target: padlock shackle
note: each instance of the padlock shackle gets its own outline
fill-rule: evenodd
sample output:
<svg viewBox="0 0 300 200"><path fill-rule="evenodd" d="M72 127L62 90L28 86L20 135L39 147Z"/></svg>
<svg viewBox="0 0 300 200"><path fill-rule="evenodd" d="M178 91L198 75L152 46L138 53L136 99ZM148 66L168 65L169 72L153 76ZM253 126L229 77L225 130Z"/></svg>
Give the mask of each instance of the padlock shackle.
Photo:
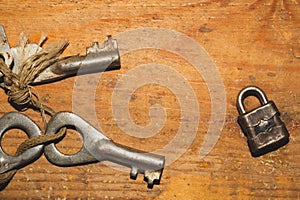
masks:
<svg viewBox="0 0 300 200"><path fill-rule="evenodd" d="M237 107L240 115L241 114L245 114L246 112L246 110L244 104L244 99L250 96L254 96L258 98L261 104L263 105L268 103L268 100L264 92L259 88L255 86L247 86L249 87L245 87L243 90L242 89L238 95L237 102Z"/></svg>

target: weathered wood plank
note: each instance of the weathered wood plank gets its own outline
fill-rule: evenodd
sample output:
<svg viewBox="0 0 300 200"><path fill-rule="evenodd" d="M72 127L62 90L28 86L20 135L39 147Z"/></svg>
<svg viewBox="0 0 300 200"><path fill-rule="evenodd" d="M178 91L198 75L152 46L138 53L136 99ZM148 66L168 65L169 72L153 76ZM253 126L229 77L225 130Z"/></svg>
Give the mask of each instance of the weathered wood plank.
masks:
<svg viewBox="0 0 300 200"><path fill-rule="evenodd" d="M165 50L145 49L131 52L121 57L122 70L108 72L102 75L96 90L95 103L98 121L103 132L117 142L147 151L152 151L165 146L176 136L181 120L181 107L178 97L168 88L154 84L148 84L137 89L133 94L128 106L132 120L142 127L150 123L149 108L157 103L163 106L167 115L165 123L159 133L149 138L139 138L130 136L117 125L113 112L112 99L114 90L121 78L140 65L152 63L163 64L178 71L195 92L196 100L200 106L200 120L197 133L191 145L180 158L165 168L161 184L152 190L147 189L140 175L136 181L130 180L128 171L118 171L101 163L69 168L60 168L52 165L43 157L36 162L18 171L11 183L0 194L0 199L60 199L185 199L300 199L300 134L299 130L300 94L299 84L300 46L300 9L298 0L265 0L205 1L201 2L171 0L166 2L154 0L145 2L133 0L115 1L39 1L29 0L25 2L13 1L0 1L0 23L4 26L10 42L13 46L17 44L19 34L23 31L30 36L31 41L37 42L42 32L48 33L49 39L48 43L66 38L70 39L70 45L64 55L84 53L86 47L94 41L103 41L107 35L115 36L127 30L144 27L160 27L180 32L192 38L206 50L218 69L225 86L226 96L226 113L225 124L218 142L206 157L199 159L199 152L210 123L210 118L212 114L210 92L205 80L188 61L178 55ZM277 105L291 135L290 143L279 150L258 158L251 157L244 137L236 122L237 114L235 103L237 92L246 85L259 85ZM35 87L43 101L58 111L72 111L72 96L76 78L70 78L59 82ZM16 149L16 145L25 139L24 135L11 132L4 137L4 146L6 151L12 154ZM73 134L69 135L58 147L68 154L81 147L80 139ZM5 93L1 89L0 94L0 114L14 110L8 102ZM29 110L25 112L42 127L42 121L39 114ZM83 97L80 109L89 109L91 105ZM190 125L197 123L191 119ZM82 96L88 93L83 91ZM152 114L157 118L162 117Z"/></svg>

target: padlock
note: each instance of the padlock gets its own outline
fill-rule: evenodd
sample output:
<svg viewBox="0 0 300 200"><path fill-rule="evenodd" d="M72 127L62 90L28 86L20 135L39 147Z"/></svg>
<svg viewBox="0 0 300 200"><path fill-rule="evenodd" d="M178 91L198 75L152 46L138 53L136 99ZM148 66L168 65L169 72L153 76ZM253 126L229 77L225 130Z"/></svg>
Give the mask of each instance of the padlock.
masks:
<svg viewBox="0 0 300 200"><path fill-rule="evenodd" d="M238 122L242 130L247 138L248 145L251 152L252 156L257 157L267 153L275 150L283 146L289 142L289 134L286 128L284 123L280 120L280 114L274 102L268 100L264 92L258 87L251 86L243 89L239 94L237 100L237 108L239 112ZM243 103L245 98L251 96L257 97L261 104L262 105L250 111L246 110Z"/></svg>

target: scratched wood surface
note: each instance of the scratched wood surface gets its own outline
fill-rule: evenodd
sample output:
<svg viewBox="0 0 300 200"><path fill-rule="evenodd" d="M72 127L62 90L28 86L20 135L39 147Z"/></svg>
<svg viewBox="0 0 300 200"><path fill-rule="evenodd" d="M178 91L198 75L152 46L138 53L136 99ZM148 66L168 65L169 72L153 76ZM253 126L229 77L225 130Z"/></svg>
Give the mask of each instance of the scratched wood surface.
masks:
<svg viewBox="0 0 300 200"><path fill-rule="evenodd" d="M69 39L70 45L63 55L85 54L85 47L96 41L103 42L108 34L114 36L129 30L145 27L163 28L183 33L204 48L215 65L221 77L226 95L226 109L225 122L218 141L209 154L200 159L199 152L210 124L215 122L210 120L212 113L210 92L203 76L196 71L193 65L182 57L164 49L142 49L129 52L121 57L122 70L103 73L96 88L94 102L97 121L102 131L116 142L146 151L153 151L167 145L176 135L182 122L180 96L164 85L150 83L141 86L133 92L128 107L133 124L146 127L152 120L161 119L161 115L149 113L151 107L159 103L164 109L166 116L165 120L157 134L147 138L134 137L122 129L121 125L117 123L114 114L114 109L118 109L118 103L112 102L114 90L120 79L139 66L150 63L161 64L175 70L185 78L182 87L182 95L186 89L183 85L190 85L194 92L199 106L200 119L198 124L191 119L190 124L196 126L196 134L191 143L177 159L165 168L160 185L148 190L141 174L137 180L129 180L129 169L120 171L102 163L66 168L57 167L49 163L44 156L32 164L20 169L6 188L0 192L0 199L231 199L300 199L300 98L299 80L300 76L300 0L217 0L211 1L171 0L167 2L155 0L145 2L133 0L78 1L0 1L0 23L4 26L11 46L17 45L20 32L24 32L32 42L38 42L42 32L46 33L49 39L45 45L65 38ZM274 100L291 135L289 144L279 150L257 158L251 157L245 138L236 122L237 114L235 103L238 92L247 85L257 85L265 91L270 99ZM88 110L92 107L86 100L84 89L80 95L73 97L75 78L69 78L59 82L34 87L41 101L51 106L57 111L74 111L73 98L80 98L81 109ZM1 144L7 153L14 154L18 145L26 138L24 132L14 129L5 134ZM62 152L71 154L79 150L82 145L80 137L70 131L64 140L57 145ZM0 109L1 115L14 109L8 102L5 92L0 90ZM40 114L28 109L25 113L43 128ZM247 105L251 107L255 104L248 99ZM135 74L134 79L139 80L142 76ZM165 77L157 75L163 82Z"/></svg>

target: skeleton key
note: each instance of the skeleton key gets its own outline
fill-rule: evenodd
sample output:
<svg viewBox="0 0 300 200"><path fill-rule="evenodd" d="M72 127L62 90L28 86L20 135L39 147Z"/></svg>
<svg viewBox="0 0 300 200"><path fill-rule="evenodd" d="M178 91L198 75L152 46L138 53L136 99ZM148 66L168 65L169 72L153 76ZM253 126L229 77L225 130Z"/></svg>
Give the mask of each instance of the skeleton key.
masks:
<svg viewBox="0 0 300 200"><path fill-rule="evenodd" d="M152 153L148 153L126 147L115 143L109 138L99 131L97 130L81 118L73 113L67 112L60 112L52 117L48 124L46 131L46 134L54 134L59 131L63 127L74 127L81 135L83 139L83 147L79 152L73 155L66 155L58 151L54 143L45 146L44 153L49 162L55 165L67 167L68 166L80 165L102 161L109 161L131 168L130 177L132 179L136 179L138 173L144 174L144 179L148 184L148 188L152 188L154 184L159 184L164 167L165 161L164 156L157 155Z"/></svg>
<svg viewBox="0 0 300 200"><path fill-rule="evenodd" d="M119 55L117 41L109 36L107 40L104 42L104 46L101 48L98 42L93 43L93 45L87 48L86 55L82 56L79 55L67 57L50 66L40 74L33 82L33 84L39 84L46 83L58 80L79 74L84 74L107 71L110 70L120 69L120 57ZM34 43L26 44L24 47L18 46L10 48L7 37L4 30L3 26L0 25L0 58L4 60L7 66L11 67L14 74L19 72L21 63L29 57L41 49L39 45ZM0 72L0 78L2 75Z"/></svg>

